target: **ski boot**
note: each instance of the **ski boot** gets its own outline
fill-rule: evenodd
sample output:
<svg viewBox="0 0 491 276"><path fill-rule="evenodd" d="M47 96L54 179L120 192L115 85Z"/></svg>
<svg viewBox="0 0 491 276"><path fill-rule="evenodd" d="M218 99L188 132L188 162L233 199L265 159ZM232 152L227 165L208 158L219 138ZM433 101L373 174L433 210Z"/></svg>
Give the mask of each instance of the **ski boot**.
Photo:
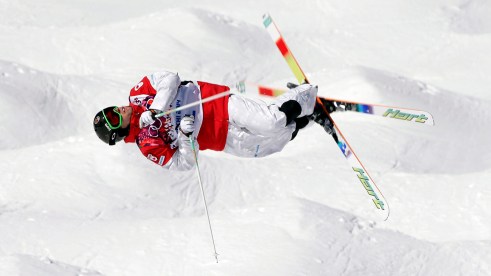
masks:
<svg viewBox="0 0 491 276"><path fill-rule="evenodd" d="M315 105L313 114L310 115L309 118L311 120L322 126L325 131L331 136L334 132L334 125L325 110L326 110L330 113L334 111L335 111L335 107L333 103L329 101L325 100L321 98L317 98L322 102L322 104L317 101L316 100L316 105Z"/></svg>
<svg viewBox="0 0 491 276"><path fill-rule="evenodd" d="M337 106L331 101L321 98L317 97L313 113L308 116L309 120L313 121L322 126L325 131L331 136L334 132L334 125L326 112L326 110L329 114L337 110ZM291 90L299 85L292 83L288 82L287 87Z"/></svg>

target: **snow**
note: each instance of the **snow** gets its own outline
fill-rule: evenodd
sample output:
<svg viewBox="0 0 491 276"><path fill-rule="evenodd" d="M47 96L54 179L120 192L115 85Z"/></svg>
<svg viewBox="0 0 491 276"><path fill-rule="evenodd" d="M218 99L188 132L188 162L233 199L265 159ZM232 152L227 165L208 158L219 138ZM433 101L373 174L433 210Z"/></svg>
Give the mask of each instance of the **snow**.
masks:
<svg viewBox="0 0 491 276"><path fill-rule="evenodd" d="M481 0L288 1L156 1L60 1L0 0L0 133L0 275L430 275L491 275L491 187L487 182L491 175L491 92L491 54L491 3ZM232 85L241 79L279 88L294 78L261 24L261 15L269 11L311 81L319 85L319 95L426 110L434 115L436 126L430 127L354 113L333 114L335 120L391 205L391 216L387 222L378 220L374 206L332 140L316 125L301 132L282 152L263 159L242 159L216 152L202 152L199 159L220 263L215 260L196 172L171 172L162 170L144 158L134 144L106 146L94 135L91 124L94 114L106 105L126 105L129 90L146 74L163 69L178 71L182 77ZM258 98L251 86L246 95Z"/></svg>

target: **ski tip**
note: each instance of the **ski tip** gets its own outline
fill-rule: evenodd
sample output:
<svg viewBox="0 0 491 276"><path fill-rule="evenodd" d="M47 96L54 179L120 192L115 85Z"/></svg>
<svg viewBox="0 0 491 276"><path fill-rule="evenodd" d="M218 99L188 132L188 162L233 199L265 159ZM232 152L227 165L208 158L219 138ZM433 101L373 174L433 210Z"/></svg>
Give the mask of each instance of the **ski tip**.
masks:
<svg viewBox="0 0 491 276"><path fill-rule="evenodd" d="M432 126L434 126L435 125L433 115L430 113L425 111L421 111L421 116L420 114L419 118L415 118L415 122L421 123L425 125Z"/></svg>
<svg viewBox="0 0 491 276"><path fill-rule="evenodd" d="M373 200L374 205L375 203L376 209L373 213L373 219L377 221L382 221L386 222L389 218L391 213L390 207L387 200L381 195L377 187L377 189L379 193L382 197L378 200Z"/></svg>
<svg viewBox="0 0 491 276"><path fill-rule="evenodd" d="M385 219L384 220L384 221L388 221L390 214L390 208L387 213L387 215Z"/></svg>
<svg viewBox="0 0 491 276"><path fill-rule="evenodd" d="M397 114L397 116L391 116L391 118L393 118L405 120L415 122L419 124L423 124L429 126L434 126L434 119L432 114L426 111L420 111L414 115L410 113L410 112ZM400 112L397 109L396 112Z"/></svg>
<svg viewBox="0 0 491 276"><path fill-rule="evenodd" d="M426 112L427 114L428 119L429 117L427 125L434 126L435 126L435 124L434 119L432 114L428 112Z"/></svg>
<svg viewBox="0 0 491 276"><path fill-rule="evenodd" d="M269 13L265 13L264 15L263 13L263 24L265 28L269 28L267 27L272 23L272 19Z"/></svg>

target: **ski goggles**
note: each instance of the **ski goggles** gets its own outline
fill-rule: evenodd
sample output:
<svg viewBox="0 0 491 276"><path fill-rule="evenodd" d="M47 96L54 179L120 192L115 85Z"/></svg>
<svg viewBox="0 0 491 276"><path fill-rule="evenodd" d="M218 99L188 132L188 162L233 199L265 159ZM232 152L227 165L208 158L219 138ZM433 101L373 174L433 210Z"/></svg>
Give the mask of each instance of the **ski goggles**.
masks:
<svg viewBox="0 0 491 276"><path fill-rule="evenodd" d="M106 108L102 111L104 118L107 124L111 130L115 130L120 128L123 122L122 115L119 111L118 106L113 106L115 107L110 107Z"/></svg>

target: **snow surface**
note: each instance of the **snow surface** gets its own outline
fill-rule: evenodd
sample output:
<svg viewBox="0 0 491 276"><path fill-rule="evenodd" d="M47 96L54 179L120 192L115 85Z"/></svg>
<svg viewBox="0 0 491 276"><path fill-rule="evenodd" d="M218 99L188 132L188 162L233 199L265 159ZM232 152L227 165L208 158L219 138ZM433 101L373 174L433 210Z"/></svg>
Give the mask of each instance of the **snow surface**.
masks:
<svg viewBox="0 0 491 276"><path fill-rule="evenodd" d="M486 0L383 0L255 1L191 0L171 1L149 0L132 1L96 0L0 0L0 131L0 275L450 275L491 275L491 131L488 124L491 118L491 2ZM334 143L317 125L306 129L280 153L263 159L240 159L222 153L202 152L199 159L220 262L216 265L195 170L181 173L163 171L143 157L134 144L107 147L95 137L91 124L94 114L106 105L126 105L128 92L144 75L162 69L178 71L182 77L232 85L242 79L270 86L282 86L294 78L261 24L263 12L270 12L311 81L319 85L319 95L427 110L434 115L436 126L428 127L360 114L334 114L335 120L387 198L392 212L388 222L377 221L373 205ZM252 88L247 95L258 97Z"/></svg>

